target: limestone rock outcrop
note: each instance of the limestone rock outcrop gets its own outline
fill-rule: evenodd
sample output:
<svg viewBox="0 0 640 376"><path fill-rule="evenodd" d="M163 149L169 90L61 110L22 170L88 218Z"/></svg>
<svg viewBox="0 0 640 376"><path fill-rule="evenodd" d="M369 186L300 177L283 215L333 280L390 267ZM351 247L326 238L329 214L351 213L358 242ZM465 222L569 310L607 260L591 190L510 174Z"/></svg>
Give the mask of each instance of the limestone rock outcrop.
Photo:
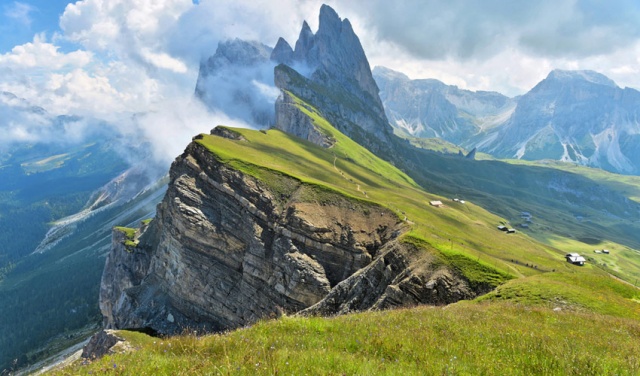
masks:
<svg viewBox="0 0 640 376"><path fill-rule="evenodd" d="M261 318L279 315L284 312L297 312L322 300L333 287L370 263L381 247L397 234L401 223L394 213L384 208L348 199L336 194L331 205L321 205L298 198L308 196L313 187L288 177L278 176L279 184L287 187L289 194L276 193L261 181L221 163L203 146L194 141L172 165L167 195L158 208L156 219L137 236L138 244L133 248L125 246L123 235L114 231L114 244L105 266L101 290L100 303L107 328L143 328L166 334L178 333L186 328L216 331L250 324Z"/></svg>
<svg viewBox="0 0 640 376"><path fill-rule="evenodd" d="M317 126L313 124L312 119L300 110L296 105L294 100L289 93L283 92L276 104L276 123L280 125L279 129L285 132L309 141L317 145L327 148L333 145L335 141L331 136L325 134Z"/></svg>
<svg viewBox="0 0 640 376"><path fill-rule="evenodd" d="M400 244L394 241L389 243L381 250L381 254L370 264L339 284L321 301L301 313L308 315L321 315L342 314L370 309L384 309L415 306L420 304L443 305L466 299L471 299L492 289L491 285L471 287L469 283L447 267L438 262L436 258L423 250L407 244Z"/></svg>
<svg viewBox="0 0 640 376"><path fill-rule="evenodd" d="M88 343L83 348L81 356L82 358L91 360L100 358L109 354L127 352L132 349L129 343L125 339L118 335L116 331L112 330L102 330L91 337Z"/></svg>
<svg viewBox="0 0 640 376"><path fill-rule="evenodd" d="M408 226L396 213L379 205L344 196L276 172L262 171L260 179L220 161L196 138L171 166L169 187L153 221L139 230L132 239L119 229L114 231L113 247L105 265L101 288L100 305L107 329L135 329L164 334L177 334L185 330L218 331L249 325L260 319L303 311L312 314L331 314L370 309L380 309L421 304L444 304L475 296L488 290L481 286L472 286L459 274L441 262L434 262L434 254L397 240ZM249 143L232 130L218 127L212 135Z"/></svg>
<svg viewBox="0 0 640 376"><path fill-rule="evenodd" d="M270 59L277 62L287 64L291 64L293 60L293 56L294 52L288 42L281 37L280 37L277 42L271 54Z"/></svg>
<svg viewBox="0 0 640 376"><path fill-rule="evenodd" d="M317 108L328 121L339 130L359 143L375 152L392 138L393 131L386 117L382 103L378 95L379 90L372 75L368 61L359 40L348 19L342 20L332 8L323 4L320 11L318 31L314 34L308 24L304 22L291 60L273 59L281 65L275 67L274 82L279 89L290 92ZM276 115L276 127L283 130L289 123ZM276 112L280 101L286 101L286 96L281 96L276 103Z"/></svg>

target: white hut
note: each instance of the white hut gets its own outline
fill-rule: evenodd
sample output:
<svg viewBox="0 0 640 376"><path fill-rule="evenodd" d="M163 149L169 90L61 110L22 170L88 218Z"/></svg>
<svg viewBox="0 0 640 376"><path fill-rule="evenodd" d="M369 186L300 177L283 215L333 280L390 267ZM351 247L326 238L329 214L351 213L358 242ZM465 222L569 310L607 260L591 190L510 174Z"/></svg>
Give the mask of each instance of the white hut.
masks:
<svg viewBox="0 0 640 376"><path fill-rule="evenodd" d="M565 257L567 261L575 265L583 266L586 261L586 259L582 256L577 253L570 253L565 256Z"/></svg>

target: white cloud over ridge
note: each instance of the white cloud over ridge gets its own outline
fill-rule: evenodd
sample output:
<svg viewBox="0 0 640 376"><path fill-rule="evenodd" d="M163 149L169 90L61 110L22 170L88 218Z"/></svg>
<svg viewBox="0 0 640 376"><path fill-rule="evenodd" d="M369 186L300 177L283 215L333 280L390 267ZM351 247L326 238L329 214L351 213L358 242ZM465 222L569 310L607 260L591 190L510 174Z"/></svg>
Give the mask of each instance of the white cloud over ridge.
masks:
<svg viewBox="0 0 640 376"><path fill-rule="evenodd" d="M375 31L380 38L402 45L415 56L434 60L450 57L457 59L484 59L499 53L506 48L517 48L534 56L547 57L568 57L581 58L608 53L626 46L640 37L640 3L632 0L614 0L606 2L583 0L542 0L530 2L517 2L505 0L403 0L390 7L387 1L373 0L365 3L361 1L351 2L346 6L361 15L366 29Z"/></svg>
<svg viewBox="0 0 640 376"><path fill-rule="evenodd" d="M29 109L7 106L2 109L7 114L0 123L1 143L46 140L52 135L52 119L61 115L78 115L86 118L88 123L95 124L109 122L119 132L149 140L154 147L153 153L156 160L166 163L176 157L195 134L208 131L218 124L247 127L251 126L238 118L219 111L208 110L193 97L200 60L214 53L218 42L239 32L246 38L256 39L270 27L260 31L226 17L234 13L243 14L256 22L261 18L261 11L249 4L236 4L230 1L220 2L205 2L196 6L189 0L144 1L134 2L118 0L84 0L68 5L60 20L62 31L49 42L44 35L37 35L32 42L15 48L0 57L0 91L9 92L25 99L29 105L43 108L46 112L40 121L28 122ZM78 50L66 53L61 52L54 42L63 40L80 45ZM262 85L254 88L260 96L274 99L273 90ZM76 127L56 131L69 132L87 128Z"/></svg>

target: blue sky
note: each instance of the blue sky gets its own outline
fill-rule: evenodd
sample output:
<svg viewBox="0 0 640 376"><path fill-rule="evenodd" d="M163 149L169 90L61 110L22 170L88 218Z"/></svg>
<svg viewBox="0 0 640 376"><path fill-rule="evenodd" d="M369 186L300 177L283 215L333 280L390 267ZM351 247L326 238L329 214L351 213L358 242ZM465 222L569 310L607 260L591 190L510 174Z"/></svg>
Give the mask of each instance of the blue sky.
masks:
<svg viewBox="0 0 640 376"><path fill-rule="evenodd" d="M0 53L4 53L10 51L14 46L23 44L33 40L34 34L44 32L50 38L54 32L59 31L59 19L69 1L67 0L28 0L22 1L0 0L0 32L2 36L0 40Z"/></svg>

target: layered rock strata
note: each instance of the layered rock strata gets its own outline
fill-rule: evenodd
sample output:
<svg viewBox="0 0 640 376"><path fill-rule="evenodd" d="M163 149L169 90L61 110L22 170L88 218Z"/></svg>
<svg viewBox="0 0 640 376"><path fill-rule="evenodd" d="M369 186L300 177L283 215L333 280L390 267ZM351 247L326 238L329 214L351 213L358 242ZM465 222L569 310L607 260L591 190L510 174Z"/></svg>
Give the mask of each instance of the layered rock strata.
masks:
<svg viewBox="0 0 640 376"><path fill-rule="evenodd" d="M262 318L306 310L311 314L330 314L359 310L389 308L427 303L442 304L476 296L483 288L473 288L455 272L438 262L432 253L398 241L405 225L395 213L383 207L347 197L270 170L261 170L259 179L219 161L214 154L194 141L172 165L169 188L153 222L139 231L132 243L119 231L114 232L113 248L107 259L101 288L100 305L108 329L142 329L163 334L174 334L187 330L219 331L248 325ZM211 134L246 142L231 130L219 127Z"/></svg>
<svg viewBox="0 0 640 376"><path fill-rule="evenodd" d="M176 333L188 327L215 331L249 324L261 318L299 311L318 302L336 285L370 263L380 249L398 230L398 217L385 208L350 200L333 193L332 204L321 205L303 200L300 196L312 196L315 188L283 175L273 176L287 192L279 194L261 181L217 161L212 153L194 141L172 165L168 193L158 208L156 220L138 237L139 243L133 248L124 246L125 238L115 231L113 249L107 260L103 277L100 304L107 328L148 328L161 333Z"/></svg>

